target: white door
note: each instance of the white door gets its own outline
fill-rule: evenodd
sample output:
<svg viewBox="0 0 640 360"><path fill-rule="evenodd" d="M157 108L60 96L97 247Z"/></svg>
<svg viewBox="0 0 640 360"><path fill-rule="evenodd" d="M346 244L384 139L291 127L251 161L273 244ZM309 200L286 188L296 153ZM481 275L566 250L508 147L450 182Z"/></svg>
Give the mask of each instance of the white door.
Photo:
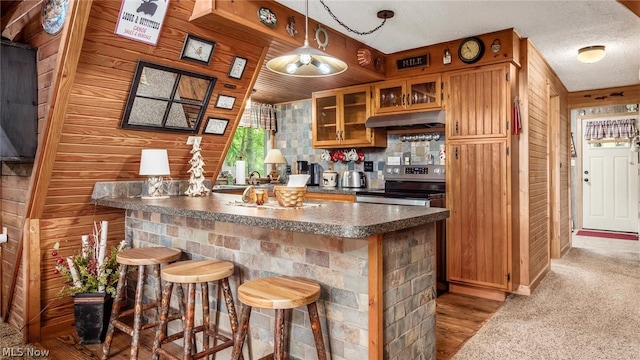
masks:
<svg viewBox="0 0 640 360"><path fill-rule="evenodd" d="M628 143L603 143L598 147L588 143L583 138L583 160L581 177L583 189L583 228L590 229L629 232L638 232L638 177L637 164L638 158L637 153L631 153Z"/></svg>

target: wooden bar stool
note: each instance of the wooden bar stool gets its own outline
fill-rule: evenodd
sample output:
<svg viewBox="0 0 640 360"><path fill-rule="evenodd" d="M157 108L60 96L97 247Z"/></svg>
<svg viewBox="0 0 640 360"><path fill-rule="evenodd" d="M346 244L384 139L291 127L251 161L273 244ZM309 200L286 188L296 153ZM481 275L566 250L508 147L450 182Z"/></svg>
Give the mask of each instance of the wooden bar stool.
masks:
<svg viewBox="0 0 640 360"><path fill-rule="evenodd" d="M178 260L181 255L181 250L173 248L161 247L150 247L146 248L139 248L127 249L119 253L116 258L120 266L119 279L116 290L116 297L113 304L110 322L108 328L103 349L102 360L108 359L113 338L114 330L117 329L131 336L131 342L130 359L137 359L140 342L140 331L159 325L157 321L142 325L142 312L153 308L160 309L161 288L160 277L160 265ZM121 311L122 304L126 293L126 278L129 266L138 266L138 275L133 309ZM142 302L145 280L145 266L153 266L154 285L156 301L143 306ZM131 326L124 322L123 318L131 315L133 313L133 325Z"/></svg>
<svg viewBox="0 0 640 360"><path fill-rule="evenodd" d="M207 357L222 350L233 346L233 336L237 332L238 322L234 303L229 284L229 278L234 272L234 264L230 262L217 260L189 260L174 263L163 268L161 272L161 278L165 283L162 295L162 303L160 315L160 325L157 329L153 347L153 359L157 359L160 354L173 359L181 359L162 348L162 345L183 338L183 360ZM231 339L219 333L218 328L212 329L210 322L210 315L208 289L208 282L217 281L222 290L227 308L232 334ZM167 336L167 324L169 320L168 316L172 290L174 283L180 289L182 284L188 285L186 311L183 332ZM196 284L200 284L203 321L202 325L194 326L195 310ZM194 348L195 336L198 332L203 332L203 349L199 352ZM213 347L209 347L212 338L222 342Z"/></svg>
<svg viewBox="0 0 640 360"><path fill-rule="evenodd" d="M235 337L235 342L231 358L234 360L238 360L242 354L242 349L248 328L251 311L253 307L275 310L276 326L274 340L274 353L266 356L261 359L272 358L278 360L284 360L284 310L307 305L312 330L314 337L318 359L327 360L319 316L318 315L316 302L320 296L320 285L316 282L307 278L282 276L283 277L268 277L249 281L238 287L238 298L244 305L242 310L240 328Z"/></svg>

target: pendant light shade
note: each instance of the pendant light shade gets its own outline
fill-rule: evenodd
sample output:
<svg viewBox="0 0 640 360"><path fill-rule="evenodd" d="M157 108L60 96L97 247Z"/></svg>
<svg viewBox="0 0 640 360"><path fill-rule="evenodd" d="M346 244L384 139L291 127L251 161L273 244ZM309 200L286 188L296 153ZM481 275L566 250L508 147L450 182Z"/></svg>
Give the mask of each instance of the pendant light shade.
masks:
<svg viewBox="0 0 640 360"><path fill-rule="evenodd" d="M578 50L578 55L577 57L578 61L585 63L594 63L599 61L603 59L606 55L605 46L588 46L590 47L585 47Z"/></svg>
<svg viewBox="0 0 640 360"><path fill-rule="evenodd" d="M347 70L348 66L344 61L333 57L319 50L309 46L308 37L308 0L306 0L305 9L305 36L304 45L287 54L273 58L266 65L268 69L276 73L288 76L307 77L320 77L336 75L342 73Z"/></svg>

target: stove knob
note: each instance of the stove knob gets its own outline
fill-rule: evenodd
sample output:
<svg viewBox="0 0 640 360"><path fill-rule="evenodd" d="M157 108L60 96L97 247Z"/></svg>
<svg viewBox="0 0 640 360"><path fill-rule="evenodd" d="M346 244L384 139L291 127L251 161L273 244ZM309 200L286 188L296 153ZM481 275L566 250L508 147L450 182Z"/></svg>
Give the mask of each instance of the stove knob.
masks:
<svg viewBox="0 0 640 360"><path fill-rule="evenodd" d="M388 167L387 169L386 167L386 173L391 174L392 174L393 171L392 168Z"/></svg>
<svg viewBox="0 0 640 360"><path fill-rule="evenodd" d="M400 171L399 168L394 168L393 170L394 174L399 174Z"/></svg>
<svg viewBox="0 0 640 360"><path fill-rule="evenodd" d="M435 168L434 170L434 174L440 174L440 168Z"/></svg>

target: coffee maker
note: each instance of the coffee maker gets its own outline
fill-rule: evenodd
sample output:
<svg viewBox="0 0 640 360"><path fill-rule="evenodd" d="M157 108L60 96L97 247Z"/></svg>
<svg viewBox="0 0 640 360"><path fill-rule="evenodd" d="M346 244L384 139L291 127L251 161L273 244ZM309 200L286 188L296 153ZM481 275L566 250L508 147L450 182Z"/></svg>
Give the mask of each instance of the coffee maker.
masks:
<svg viewBox="0 0 640 360"><path fill-rule="evenodd" d="M308 185L313 186L318 186L321 184L322 180L322 169L319 163L310 163L309 166L309 173L310 177Z"/></svg>
<svg viewBox="0 0 640 360"><path fill-rule="evenodd" d="M297 165L297 174L309 174L309 166L308 161L296 161Z"/></svg>
<svg viewBox="0 0 640 360"><path fill-rule="evenodd" d="M320 164L314 163L308 163L308 161L297 161L297 174L310 174L309 180L307 184L310 186L320 186L322 179L322 169Z"/></svg>

